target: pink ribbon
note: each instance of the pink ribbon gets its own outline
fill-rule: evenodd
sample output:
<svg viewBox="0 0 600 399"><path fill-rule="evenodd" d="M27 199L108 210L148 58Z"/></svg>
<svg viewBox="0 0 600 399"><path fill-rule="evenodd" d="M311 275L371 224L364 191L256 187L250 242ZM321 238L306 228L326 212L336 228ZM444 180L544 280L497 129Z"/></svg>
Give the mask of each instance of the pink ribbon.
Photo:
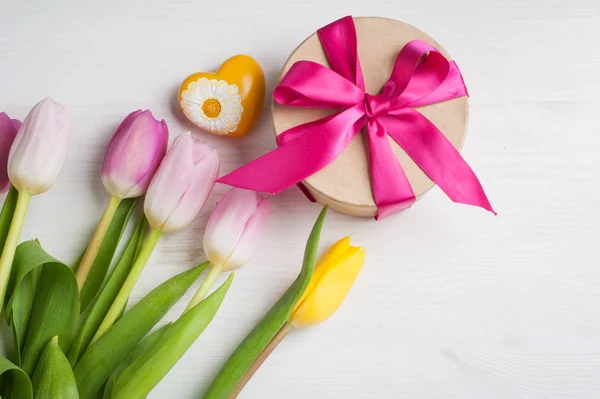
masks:
<svg viewBox="0 0 600 399"><path fill-rule="evenodd" d="M357 50L357 39L353 18L348 16L319 29L318 36L332 69L310 61L299 61L292 66L274 91L274 98L278 103L291 106L317 108L343 108L339 113L289 129L276 138L280 147L217 180L228 185L274 194L302 181L325 167L337 157L363 127L367 127L370 158L370 172L373 195L378 209L378 219L410 207L415 202L415 196L407 178L392 150L387 135L391 136L424 172L441 188L452 201L481 207L495 213L474 173L457 151L436 126L414 108L441 102L468 95L458 67L454 62L450 62L436 49L423 41L413 40L402 49L397 57L391 76L377 96L366 93Z"/></svg>

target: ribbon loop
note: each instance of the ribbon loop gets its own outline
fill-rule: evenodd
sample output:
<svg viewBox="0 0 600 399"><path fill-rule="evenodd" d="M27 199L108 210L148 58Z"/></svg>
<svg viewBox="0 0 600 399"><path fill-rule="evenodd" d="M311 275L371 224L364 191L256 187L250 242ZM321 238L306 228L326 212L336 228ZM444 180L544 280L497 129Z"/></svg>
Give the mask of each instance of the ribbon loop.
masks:
<svg viewBox="0 0 600 399"><path fill-rule="evenodd" d="M273 92L274 99L278 104L302 107L321 108L326 108L347 107L352 106L363 99L364 95L364 91L360 90L357 86L339 74L332 70L315 62L305 61L300 61L293 65ZM336 90L330 90L331 86L336 87ZM311 79L306 79L307 76L311 76Z"/></svg>
<svg viewBox="0 0 600 399"><path fill-rule="evenodd" d="M321 43L332 69L356 85L361 91L365 91L364 81L358 55L357 37L354 23L351 16L347 16L322 28L317 31Z"/></svg>
<svg viewBox="0 0 600 399"><path fill-rule="evenodd" d="M370 171L373 196L378 209L378 219L410 207L415 200L414 192L390 144L389 135L412 159L453 201L481 207L489 211L494 212L476 176L458 152L437 127L414 108L468 95L459 70L455 63L449 61L433 46L418 40L411 41L399 52L389 79L377 95L366 94L358 54L356 31L352 17L345 17L318 30L318 35L331 69L310 61L299 61L292 66L274 91L274 98L278 103L291 106L321 108L343 108L339 113L289 129L278 136L278 148L218 180L222 183L263 192L276 193L305 179L325 167L341 153L360 130L366 125L368 134Z"/></svg>

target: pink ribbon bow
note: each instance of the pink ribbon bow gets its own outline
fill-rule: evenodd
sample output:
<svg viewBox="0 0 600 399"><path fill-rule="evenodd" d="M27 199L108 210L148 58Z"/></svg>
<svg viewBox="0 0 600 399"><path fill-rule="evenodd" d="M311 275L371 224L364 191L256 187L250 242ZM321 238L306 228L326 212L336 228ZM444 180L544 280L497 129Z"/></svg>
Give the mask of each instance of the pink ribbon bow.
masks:
<svg viewBox="0 0 600 399"><path fill-rule="evenodd" d="M357 51L357 39L353 18L348 16L319 29L318 35L332 69L310 61L299 61L292 66L274 91L274 99L281 105L316 108L343 108L339 113L289 129L277 137L279 147L218 180L219 182L247 189L275 194L303 180L325 167L337 157L363 127L367 125L370 160L370 171L373 196L378 209L378 219L410 207L415 200L415 196L407 178L391 148L387 135L391 136L424 172L455 202L478 206L495 213L492 208L475 174L448 140L431 122L414 108L441 102L468 95L458 67L454 62L450 62L436 49L423 41L413 40L401 50L395 62L391 76L377 96L366 93Z"/></svg>

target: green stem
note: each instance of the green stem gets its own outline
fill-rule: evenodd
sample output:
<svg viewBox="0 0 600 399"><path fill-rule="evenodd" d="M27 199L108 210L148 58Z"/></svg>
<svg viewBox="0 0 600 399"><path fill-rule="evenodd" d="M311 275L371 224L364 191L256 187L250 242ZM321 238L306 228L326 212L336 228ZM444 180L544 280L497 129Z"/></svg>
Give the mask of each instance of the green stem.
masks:
<svg viewBox="0 0 600 399"><path fill-rule="evenodd" d="M29 203L32 195L30 192L24 190L18 193L17 202L9 230L0 259L0 305L3 309L7 287L11 272L12 265L16 248L18 244Z"/></svg>
<svg viewBox="0 0 600 399"><path fill-rule="evenodd" d="M79 291L81 291L84 285L95 260L97 256L98 252L115 214L122 199L116 196L111 196L111 197L98 224L76 272L76 277Z"/></svg>
<svg viewBox="0 0 600 399"><path fill-rule="evenodd" d="M268 357L293 328L289 323L286 323L277 333L248 369L237 384L232 392L227 397L227 399L236 399L240 393L252 377Z"/></svg>
<svg viewBox="0 0 600 399"><path fill-rule="evenodd" d="M100 338L115 322L121 314L132 291L143 269L151 255L161 235L161 230L157 228L152 228L146 241L143 246L128 275L120 290L103 320L92 340L90 345Z"/></svg>
<svg viewBox="0 0 600 399"><path fill-rule="evenodd" d="M216 280L222 271L222 265L211 265L211 267L208 274L197 290L192 299L184 310L183 314L187 313L191 309L205 298L210 290L214 284Z"/></svg>

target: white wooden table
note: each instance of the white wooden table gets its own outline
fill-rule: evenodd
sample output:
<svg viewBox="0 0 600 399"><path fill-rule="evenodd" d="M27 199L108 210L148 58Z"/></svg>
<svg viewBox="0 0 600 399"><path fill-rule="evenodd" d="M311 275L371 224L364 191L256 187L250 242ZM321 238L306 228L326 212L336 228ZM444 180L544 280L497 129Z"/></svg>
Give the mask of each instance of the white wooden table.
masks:
<svg viewBox="0 0 600 399"><path fill-rule="evenodd" d="M249 53L265 67L269 93L290 50L317 28L346 14L391 17L412 23L440 41L459 63L471 93L470 124L464 155L478 174L499 216L495 217L478 209L452 204L437 188L406 213L377 222L330 213L323 235L323 247L346 234L368 249L367 264L341 310L326 324L290 335L259 371L240 397L263 399L435 398L480 399L523 398L600 398L600 180L597 175L600 144L600 4L597 0L463 1L422 0L190 1L92 1L66 0L4 1L0 6L0 109L19 119L40 99L49 95L70 108L75 130L66 165L55 188L33 200L22 239L38 237L50 253L70 263L88 239L107 198L98 175L105 145L121 119L133 109L148 108L168 122L172 137L189 129L176 106L175 92L182 79L193 71L212 70L234 53ZM283 291L299 271L305 240L320 207L305 200L295 188L274 197L274 211L257 254L239 274L215 321L149 397L156 398L198 398L234 348ZM202 260L202 232L209 213L227 187L217 186L209 204L188 230L163 238L133 294L135 301L165 279ZM251 136L238 141L201 136L219 151L225 173L275 147L268 110ZM176 318L191 296L191 292L166 317Z"/></svg>

